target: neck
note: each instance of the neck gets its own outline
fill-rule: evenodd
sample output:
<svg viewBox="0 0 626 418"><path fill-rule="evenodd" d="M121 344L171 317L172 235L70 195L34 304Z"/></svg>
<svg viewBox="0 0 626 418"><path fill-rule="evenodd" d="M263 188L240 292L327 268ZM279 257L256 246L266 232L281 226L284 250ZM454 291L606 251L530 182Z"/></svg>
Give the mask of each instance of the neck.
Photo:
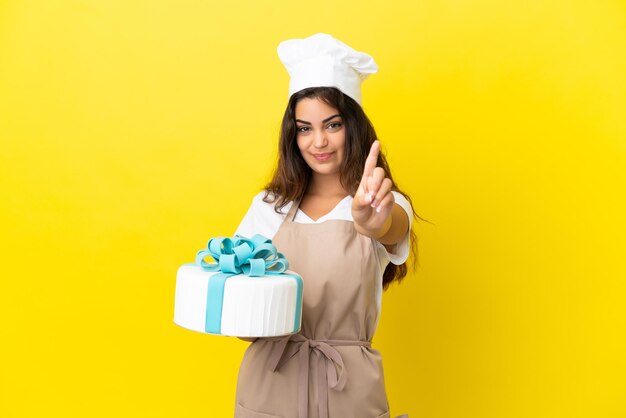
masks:
<svg viewBox="0 0 626 418"><path fill-rule="evenodd" d="M323 174L313 173L313 175L306 190L306 194L325 196L345 196L349 193L343 188L339 179L339 174Z"/></svg>

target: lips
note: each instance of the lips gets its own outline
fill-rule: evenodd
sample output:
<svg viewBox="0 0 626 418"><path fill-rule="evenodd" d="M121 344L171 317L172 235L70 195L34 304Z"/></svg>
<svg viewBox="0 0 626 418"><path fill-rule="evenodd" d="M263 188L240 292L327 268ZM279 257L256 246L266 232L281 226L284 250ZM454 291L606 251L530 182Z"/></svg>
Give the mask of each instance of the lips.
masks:
<svg viewBox="0 0 626 418"><path fill-rule="evenodd" d="M335 152L330 152L332 153L323 153L313 154L314 158L319 161L326 161L331 158L334 153Z"/></svg>

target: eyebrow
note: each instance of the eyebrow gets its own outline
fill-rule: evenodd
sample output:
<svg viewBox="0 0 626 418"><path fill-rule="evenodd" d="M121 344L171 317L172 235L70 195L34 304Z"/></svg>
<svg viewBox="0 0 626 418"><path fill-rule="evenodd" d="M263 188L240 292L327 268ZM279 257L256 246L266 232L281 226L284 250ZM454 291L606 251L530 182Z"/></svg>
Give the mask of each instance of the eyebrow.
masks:
<svg viewBox="0 0 626 418"><path fill-rule="evenodd" d="M323 120L322 123L325 123L338 116L341 117L341 115L339 114L335 114ZM312 125L311 123L303 120L297 119L296 118L296 122L298 122L303 123L308 125Z"/></svg>

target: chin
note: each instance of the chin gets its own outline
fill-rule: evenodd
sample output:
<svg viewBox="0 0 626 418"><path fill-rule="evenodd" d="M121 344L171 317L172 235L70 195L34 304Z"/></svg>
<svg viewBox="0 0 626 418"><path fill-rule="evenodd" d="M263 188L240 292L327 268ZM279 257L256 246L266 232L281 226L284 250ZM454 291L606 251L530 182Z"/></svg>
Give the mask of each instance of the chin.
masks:
<svg viewBox="0 0 626 418"><path fill-rule="evenodd" d="M312 168L313 171L318 174L323 175L334 175L339 173L339 170L335 169L320 169Z"/></svg>

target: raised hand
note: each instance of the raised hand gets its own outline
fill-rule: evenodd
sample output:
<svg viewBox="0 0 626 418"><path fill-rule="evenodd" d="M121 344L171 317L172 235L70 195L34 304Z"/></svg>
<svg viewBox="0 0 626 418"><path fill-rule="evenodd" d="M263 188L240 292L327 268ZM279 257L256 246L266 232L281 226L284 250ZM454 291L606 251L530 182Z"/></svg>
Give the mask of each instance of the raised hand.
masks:
<svg viewBox="0 0 626 418"><path fill-rule="evenodd" d="M385 177L385 173L382 167L377 167L377 162L380 149L380 145L379 141L375 141L372 145L370 152L366 160L362 177L360 184L352 204L352 214L357 230L361 233L375 238L379 238L385 234L389 228L391 221L390 217L395 201L393 194L391 191L392 183L390 179Z"/></svg>

